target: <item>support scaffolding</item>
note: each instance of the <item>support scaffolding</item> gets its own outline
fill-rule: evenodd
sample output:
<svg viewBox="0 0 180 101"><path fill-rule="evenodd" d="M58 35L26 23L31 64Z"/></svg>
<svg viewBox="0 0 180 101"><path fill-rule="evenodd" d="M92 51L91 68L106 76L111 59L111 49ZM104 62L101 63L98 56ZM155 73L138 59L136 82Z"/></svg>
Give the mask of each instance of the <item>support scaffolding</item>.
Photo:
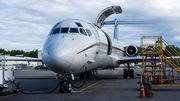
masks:
<svg viewBox="0 0 180 101"><path fill-rule="evenodd" d="M179 62L180 57L178 57L180 54L170 45L161 37L163 36L143 36L141 39L141 49L142 61L143 68L142 69L143 81L144 85L147 85L150 89L152 85L153 86L180 86L180 81L179 83L180 77L179 79L180 71L179 65L180 61ZM154 44L145 44L145 40L146 42L148 39L148 42L151 42L155 40ZM177 72L174 72L175 71Z"/></svg>

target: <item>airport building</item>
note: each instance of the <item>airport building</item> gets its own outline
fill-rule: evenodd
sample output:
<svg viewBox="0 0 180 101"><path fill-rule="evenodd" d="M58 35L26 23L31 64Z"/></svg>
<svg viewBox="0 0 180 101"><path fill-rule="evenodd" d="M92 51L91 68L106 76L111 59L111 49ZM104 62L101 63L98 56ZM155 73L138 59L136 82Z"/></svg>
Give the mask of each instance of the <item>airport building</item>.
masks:
<svg viewBox="0 0 180 101"><path fill-rule="evenodd" d="M21 61L2 61L0 60L0 66L16 66L20 67L25 66L25 67L29 66L34 67L35 66L42 65L42 63L40 62L35 62ZM5 54L0 53L0 59L1 59L38 59L33 57L28 57L21 55L11 56L7 54L3 55ZM38 54L38 58L41 58L42 60L41 51L40 49L37 54Z"/></svg>

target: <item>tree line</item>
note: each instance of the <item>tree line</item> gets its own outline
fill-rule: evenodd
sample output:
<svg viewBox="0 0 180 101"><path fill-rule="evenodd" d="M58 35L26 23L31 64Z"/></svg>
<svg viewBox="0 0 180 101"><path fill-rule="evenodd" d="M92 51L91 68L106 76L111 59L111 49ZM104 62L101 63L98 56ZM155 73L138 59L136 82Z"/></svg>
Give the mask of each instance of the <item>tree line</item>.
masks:
<svg viewBox="0 0 180 101"><path fill-rule="evenodd" d="M3 49L0 49L0 53L7 54L11 55L9 56L23 55L29 57L33 57L37 58L38 56L37 57L38 53L38 50L34 50L29 52L26 52L22 50L15 50L7 51ZM164 53L163 51L164 55L169 56L169 54L167 54L167 50L168 51L171 53L172 53L173 56L180 56L180 52L180 48L175 46L176 45L169 45L164 48ZM141 47L137 47L138 51L138 53L141 53ZM126 48L127 47L124 47L124 51ZM178 52L179 54L175 53Z"/></svg>
<svg viewBox="0 0 180 101"><path fill-rule="evenodd" d="M4 49L0 49L0 53L7 54L11 55L9 56L23 55L27 57L33 57L37 58L38 52L38 50L34 50L29 52L26 52L22 50L15 50L7 51Z"/></svg>
<svg viewBox="0 0 180 101"><path fill-rule="evenodd" d="M180 56L180 48L175 46L176 45L169 45L164 48L166 49L162 51L164 51L163 54L165 54L167 56ZM171 53L171 54L170 55L170 53Z"/></svg>

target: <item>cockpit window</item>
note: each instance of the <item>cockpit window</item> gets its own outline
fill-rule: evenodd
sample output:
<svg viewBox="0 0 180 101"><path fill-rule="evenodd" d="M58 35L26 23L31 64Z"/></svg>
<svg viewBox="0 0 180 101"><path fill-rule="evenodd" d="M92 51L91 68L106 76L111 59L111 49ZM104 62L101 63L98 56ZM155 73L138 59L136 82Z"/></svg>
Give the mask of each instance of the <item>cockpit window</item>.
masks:
<svg viewBox="0 0 180 101"><path fill-rule="evenodd" d="M87 37L87 35L84 29L82 28L80 28L80 33L86 35Z"/></svg>
<svg viewBox="0 0 180 101"><path fill-rule="evenodd" d="M79 33L78 28L70 28L70 33Z"/></svg>
<svg viewBox="0 0 180 101"><path fill-rule="evenodd" d="M79 27L84 27L78 22L76 22L76 25Z"/></svg>
<svg viewBox="0 0 180 101"><path fill-rule="evenodd" d="M52 32L52 28L51 30L48 35L49 36Z"/></svg>
<svg viewBox="0 0 180 101"><path fill-rule="evenodd" d="M91 38L91 36L92 34L89 29L86 29L86 31Z"/></svg>
<svg viewBox="0 0 180 101"><path fill-rule="evenodd" d="M54 25L53 29L54 28L60 24L61 23L57 23L56 25Z"/></svg>
<svg viewBox="0 0 180 101"><path fill-rule="evenodd" d="M53 33L54 34L58 34L60 30L60 28L56 28Z"/></svg>
<svg viewBox="0 0 180 101"><path fill-rule="evenodd" d="M61 33L68 33L68 29L70 28L61 28Z"/></svg>

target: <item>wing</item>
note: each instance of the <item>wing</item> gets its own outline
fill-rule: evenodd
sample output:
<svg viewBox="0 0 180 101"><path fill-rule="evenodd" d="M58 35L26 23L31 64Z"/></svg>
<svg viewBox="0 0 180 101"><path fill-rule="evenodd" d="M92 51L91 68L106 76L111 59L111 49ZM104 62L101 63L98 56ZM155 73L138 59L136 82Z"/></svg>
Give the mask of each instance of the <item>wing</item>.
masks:
<svg viewBox="0 0 180 101"><path fill-rule="evenodd" d="M35 62L43 62L42 59L0 59L0 61L22 61Z"/></svg>
<svg viewBox="0 0 180 101"><path fill-rule="evenodd" d="M135 63L142 62L142 57L120 57L118 61L119 64L130 63Z"/></svg>
<svg viewBox="0 0 180 101"><path fill-rule="evenodd" d="M142 62L142 58L144 57L141 56L137 56L139 57L120 57L118 61L119 64L130 63L135 63ZM180 60L180 57L178 56L174 56L176 57L167 57L165 58L172 59L176 59ZM151 60L155 58L153 58L147 57L146 60ZM156 57L157 61L159 60L159 57ZM144 58L145 60L145 57Z"/></svg>

